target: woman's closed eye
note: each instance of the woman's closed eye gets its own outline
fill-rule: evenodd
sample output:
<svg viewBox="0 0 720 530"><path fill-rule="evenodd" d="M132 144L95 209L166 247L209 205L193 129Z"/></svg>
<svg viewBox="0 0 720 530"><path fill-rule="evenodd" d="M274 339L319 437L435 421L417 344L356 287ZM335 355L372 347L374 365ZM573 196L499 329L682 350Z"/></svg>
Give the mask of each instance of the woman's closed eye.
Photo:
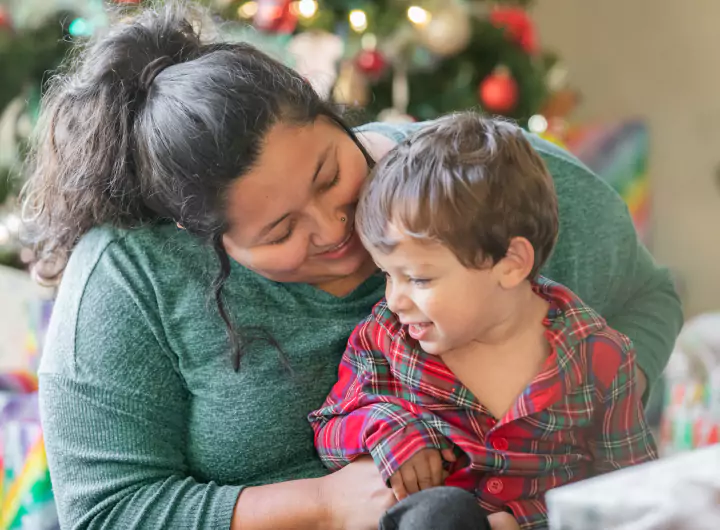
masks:
<svg viewBox="0 0 720 530"><path fill-rule="evenodd" d="M334 178L330 181L326 183L322 186L322 191L326 191L332 188L338 184L340 180L340 175L339 170L337 173L336 171Z"/></svg>
<svg viewBox="0 0 720 530"><path fill-rule="evenodd" d="M269 242L268 241L268 245L278 245L283 243L290 239L294 231L294 223L290 223L288 227L287 232L283 235Z"/></svg>

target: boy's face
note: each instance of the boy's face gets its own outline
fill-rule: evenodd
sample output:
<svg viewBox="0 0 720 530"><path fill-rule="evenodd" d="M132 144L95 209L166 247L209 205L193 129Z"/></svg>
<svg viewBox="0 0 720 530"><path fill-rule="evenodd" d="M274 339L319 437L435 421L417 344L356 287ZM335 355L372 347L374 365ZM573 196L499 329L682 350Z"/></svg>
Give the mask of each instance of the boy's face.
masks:
<svg viewBox="0 0 720 530"><path fill-rule="evenodd" d="M494 307L503 291L496 277L494 266L480 270L466 268L449 249L439 243L420 241L408 237L390 224L387 235L398 243L391 253L384 253L375 247L368 249L376 263L387 275L386 297L389 307L407 327L410 334L428 354L441 355L471 342L480 340L497 322Z"/></svg>

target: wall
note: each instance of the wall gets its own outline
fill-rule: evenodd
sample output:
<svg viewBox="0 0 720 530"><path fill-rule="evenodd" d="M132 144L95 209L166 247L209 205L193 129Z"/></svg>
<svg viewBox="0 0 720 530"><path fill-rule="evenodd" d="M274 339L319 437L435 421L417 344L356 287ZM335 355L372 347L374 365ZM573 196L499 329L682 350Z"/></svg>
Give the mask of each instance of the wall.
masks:
<svg viewBox="0 0 720 530"><path fill-rule="evenodd" d="M657 258L680 274L687 316L710 310L720 310L720 181L716 175L720 164L720 8L718 0L695 0L691 3L666 0L611 0L595 1L573 0L540 0L533 11L543 46L558 51L569 69L569 81L583 93L583 100L576 116L580 119L611 119L631 115L645 116L650 126L652 147L651 163L654 209L654 237L652 249Z"/></svg>

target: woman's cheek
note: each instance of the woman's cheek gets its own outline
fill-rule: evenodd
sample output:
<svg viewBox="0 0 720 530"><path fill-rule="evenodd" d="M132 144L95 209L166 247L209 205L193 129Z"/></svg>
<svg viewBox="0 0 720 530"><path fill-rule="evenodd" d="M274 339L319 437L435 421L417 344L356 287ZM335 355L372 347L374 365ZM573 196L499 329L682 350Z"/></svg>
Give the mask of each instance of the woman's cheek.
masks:
<svg viewBox="0 0 720 530"><path fill-rule="evenodd" d="M294 271L300 267L306 259L307 255L307 244L302 244L302 239L299 238L294 241L289 241L283 244L263 247L264 248L254 250L247 266L255 271L272 273L276 274Z"/></svg>

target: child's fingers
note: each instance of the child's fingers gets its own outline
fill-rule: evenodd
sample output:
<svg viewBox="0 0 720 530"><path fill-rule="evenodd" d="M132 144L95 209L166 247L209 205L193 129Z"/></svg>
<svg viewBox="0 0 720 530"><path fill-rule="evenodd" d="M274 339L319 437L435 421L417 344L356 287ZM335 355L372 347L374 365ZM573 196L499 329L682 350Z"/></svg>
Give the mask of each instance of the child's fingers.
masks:
<svg viewBox="0 0 720 530"><path fill-rule="evenodd" d="M439 486L443 484L445 479L443 465L443 460L438 451L434 451L428 455L429 468L431 476L432 486Z"/></svg>
<svg viewBox="0 0 720 530"><path fill-rule="evenodd" d="M429 451L414 465L415 469L419 490L423 490L431 488L435 486L432 471L432 467L431 463L433 455L437 455L438 460L440 455L435 451Z"/></svg>
<svg viewBox="0 0 720 530"><path fill-rule="evenodd" d="M399 472L390 477L390 484L394 494L397 500L400 501L407 497L408 495L404 485L403 480Z"/></svg>
<svg viewBox="0 0 720 530"><path fill-rule="evenodd" d="M443 459L448 462L456 462L457 459L452 448L445 448L447 449L442 449L441 454Z"/></svg>
<svg viewBox="0 0 720 530"><path fill-rule="evenodd" d="M403 482L406 490L408 494L418 493L419 489L417 478L417 475L413 466L409 465L404 465L400 468L399 473L402 477Z"/></svg>

